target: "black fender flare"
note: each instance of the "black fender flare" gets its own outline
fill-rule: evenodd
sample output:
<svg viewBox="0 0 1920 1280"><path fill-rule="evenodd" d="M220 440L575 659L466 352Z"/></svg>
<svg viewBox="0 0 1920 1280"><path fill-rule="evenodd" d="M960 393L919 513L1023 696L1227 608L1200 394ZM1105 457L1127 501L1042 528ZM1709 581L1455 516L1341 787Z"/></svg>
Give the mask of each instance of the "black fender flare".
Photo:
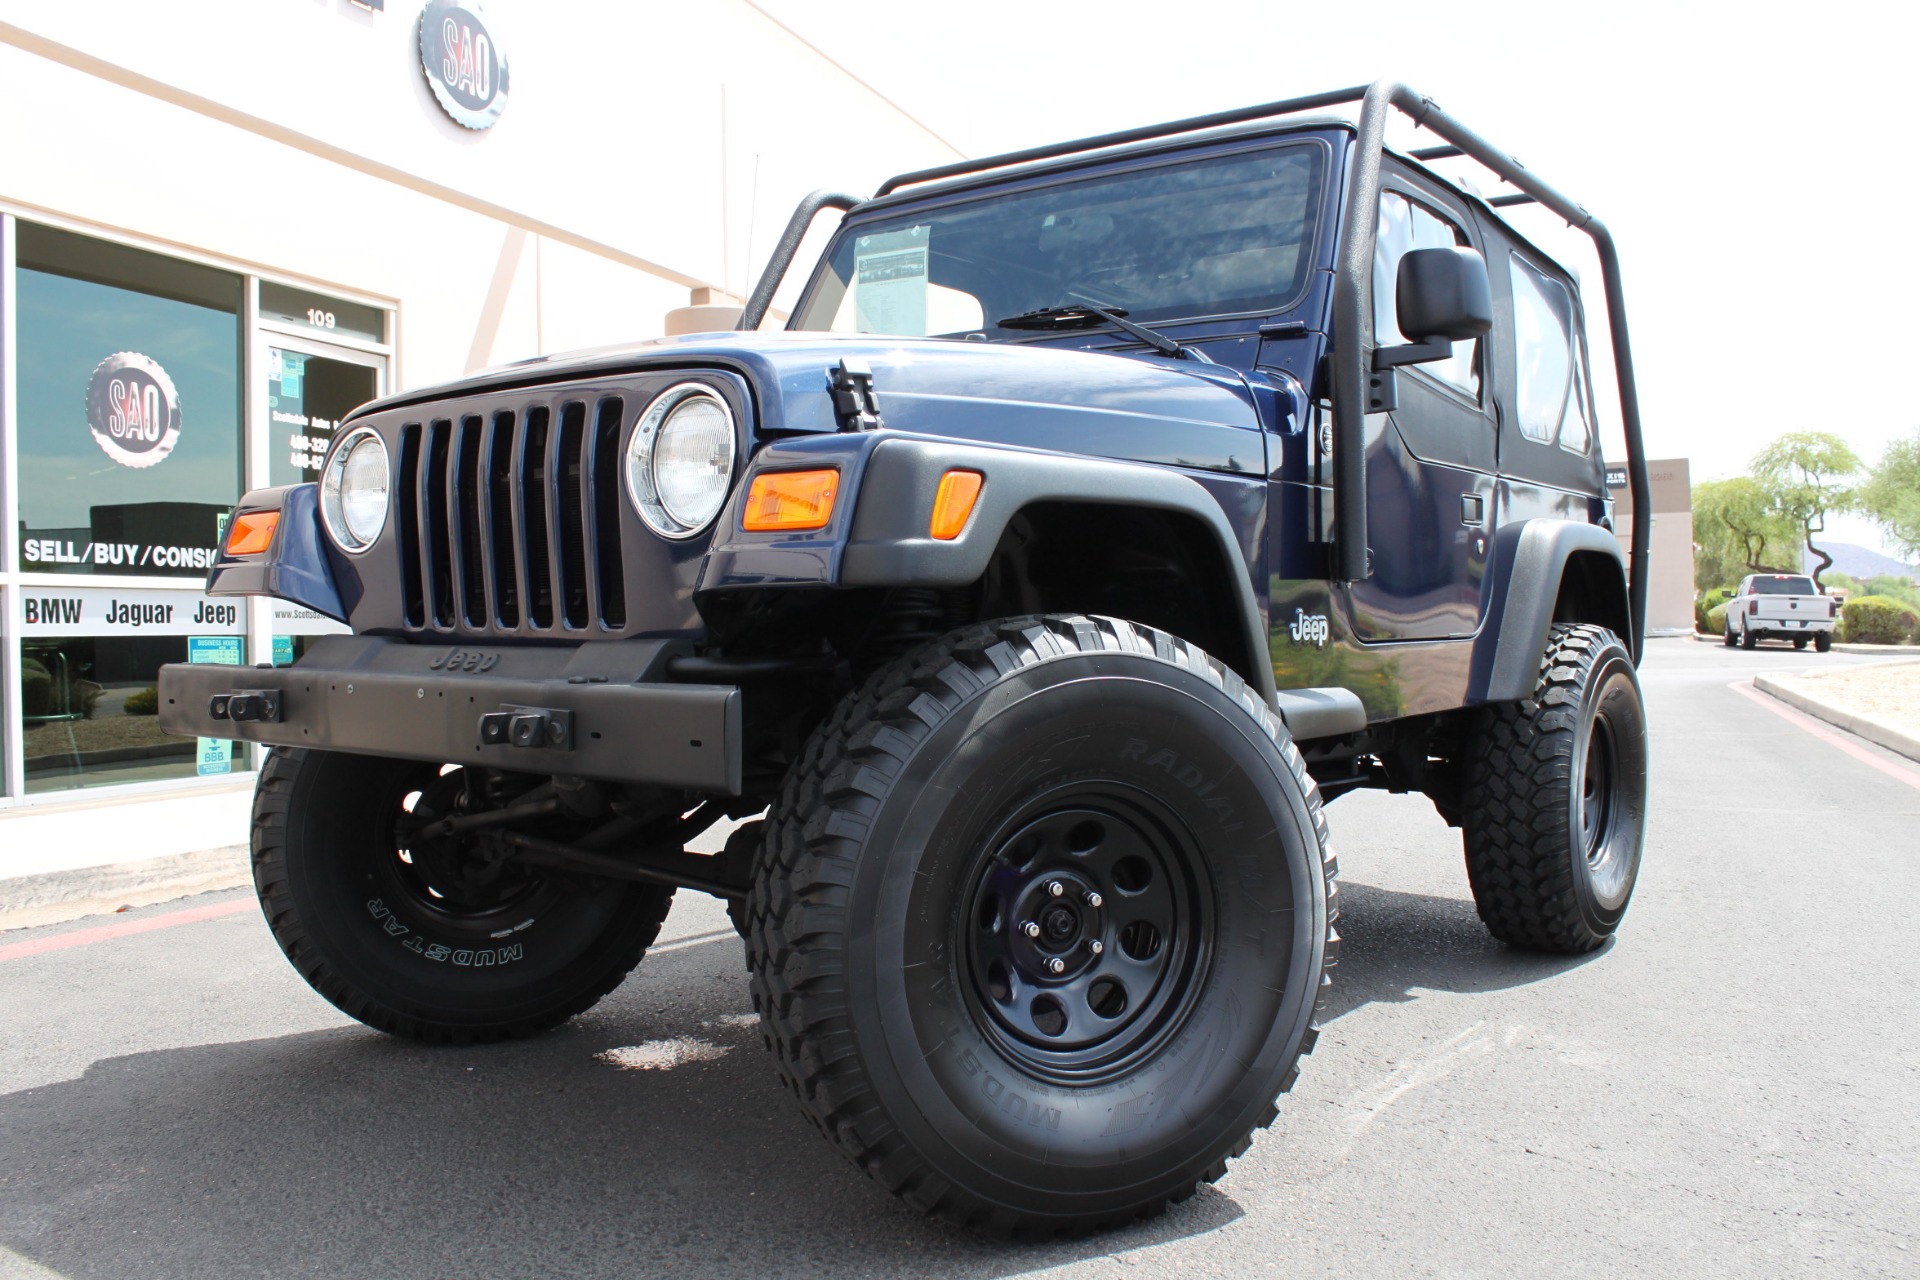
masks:
<svg viewBox="0 0 1920 1280"><path fill-rule="evenodd" d="M1150 508L1188 515L1206 527L1229 572L1249 671L1242 673L1272 706L1276 697L1264 620L1252 588L1251 574L1220 503L1193 477L1165 468L1101 459L924 439L883 439L873 450L862 477L853 522L840 561L839 584L846 586L965 586L978 580L986 571L1008 525L1021 510L1035 503L1061 501ZM941 477L953 468L977 471L986 479L962 534L950 541L931 538L928 526Z"/></svg>
<svg viewBox="0 0 1920 1280"><path fill-rule="evenodd" d="M1486 573L1491 589L1486 618L1474 645L1468 701L1473 704L1519 700L1533 691L1538 680L1539 666L1569 564L1579 557L1580 571L1597 575L1594 587L1602 597L1603 616L1581 620L1611 625L1639 659L1640 655L1631 627L1624 557L1614 533L1599 525L1552 518L1534 518L1502 526L1495 535Z"/></svg>

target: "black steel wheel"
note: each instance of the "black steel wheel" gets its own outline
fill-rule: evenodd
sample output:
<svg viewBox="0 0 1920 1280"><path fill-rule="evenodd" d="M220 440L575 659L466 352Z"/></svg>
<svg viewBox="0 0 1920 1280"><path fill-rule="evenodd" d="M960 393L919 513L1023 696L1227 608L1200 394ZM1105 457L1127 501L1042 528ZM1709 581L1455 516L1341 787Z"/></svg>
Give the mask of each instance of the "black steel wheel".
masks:
<svg viewBox="0 0 1920 1280"><path fill-rule="evenodd" d="M967 627L876 673L817 730L774 805L748 905L750 971L767 1044L808 1115L855 1163L919 1210L999 1234L1077 1233L1157 1213L1217 1176L1271 1119L1312 1043L1315 1004L1334 951L1333 864L1316 790L1278 716L1222 664L1177 638L1118 620L1058 615Z"/></svg>
<svg viewBox="0 0 1920 1280"><path fill-rule="evenodd" d="M1214 940L1207 861L1177 816L1149 793L1108 781L1068 782L1020 806L983 845L965 910L952 921L956 952L963 955L968 997L998 1050L1019 1067L1045 1078L1086 1085L1122 1077L1185 1021L1203 986L1195 976L1209 960Z"/></svg>
<svg viewBox="0 0 1920 1280"><path fill-rule="evenodd" d="M1643 703L1632 657L1612 631L1593 626L1557 625L1552 630L1534 695L1518 703L1490 706L1481 713L1468 749L1463 800L1463 842L1467 868L1480 917L1494 935L1516 946L1577 954L1598 948L1616 931L1632 895L1644 847L1647 792L1647 734Z"/></svg>
<svg viewBox="0 0 1920 1280"><path fill-rule="evenodd" d="M519 863L477 840L441 834L434 821L458 814L469 790L463 772L409 761L276 748L261 773L254 805L253 870L261 905L279 946L310 985L344 1012L380 1030L431 1042L471 1043L532 1034L580 1013L618 985L651 944L672 902L671 888L589 879ZM565 819L549 818L542 834L565 840Z"/></svg>

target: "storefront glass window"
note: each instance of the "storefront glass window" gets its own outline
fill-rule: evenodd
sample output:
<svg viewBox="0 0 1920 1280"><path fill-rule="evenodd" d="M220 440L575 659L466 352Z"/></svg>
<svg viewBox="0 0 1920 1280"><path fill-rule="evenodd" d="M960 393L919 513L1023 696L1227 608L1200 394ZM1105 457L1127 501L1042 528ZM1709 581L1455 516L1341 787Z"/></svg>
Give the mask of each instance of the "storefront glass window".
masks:
<svg viewBox="0 0 1920 1280"><path fill-rule="evenodd" d="M171 662L208 661L240 664L245 638L232 630L224 634L178 634L194 626L238 628L235 604L181 592L127 592L111 623L97 617L89 629L86 615L104 613L105 592L91 590L55 597L28 588L25 593L35 606L22 642L21 706L25 781L28 794L81 787L229 774L246 768L243 753L231 742L174 738L159 731L156 682L160 665ZM42 604L58 601L61 624L45 625ZM216 620L188 622L188 601ZM80 634L83 629L105 631L118 628L119 634ZM77 613L81 625L69 626L63 619Z"/></svg>
<svg viewBox="0 0 1920 1280"><path fill-rule="evenodd" d="M16 338L21 568L26 572L204 578L224 519L241 490L241 276L57 230L20 222L17 229Z"/></svg>

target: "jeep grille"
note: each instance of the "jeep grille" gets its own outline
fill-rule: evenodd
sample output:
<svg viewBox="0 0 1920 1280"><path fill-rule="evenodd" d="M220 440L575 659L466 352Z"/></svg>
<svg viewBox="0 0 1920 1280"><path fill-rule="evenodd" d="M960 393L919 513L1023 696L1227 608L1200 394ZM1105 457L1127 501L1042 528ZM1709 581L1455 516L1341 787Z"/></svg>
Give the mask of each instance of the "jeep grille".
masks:
<svg viewBox="0 0 1920 1280"><path fill-rule="evenodd" d="M623 629L627 615L620 545L620 440L625 401L619 396L499 405L459 416L404 422L399 427L396 521L406 626L412 630Z"/></svg>

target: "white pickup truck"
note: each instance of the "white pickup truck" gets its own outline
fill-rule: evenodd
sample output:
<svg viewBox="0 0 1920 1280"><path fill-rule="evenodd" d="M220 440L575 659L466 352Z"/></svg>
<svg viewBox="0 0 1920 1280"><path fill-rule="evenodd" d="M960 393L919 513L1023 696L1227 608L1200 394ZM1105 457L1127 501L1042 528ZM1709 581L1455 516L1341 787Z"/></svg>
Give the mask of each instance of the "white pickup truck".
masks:
<svg viewBox="0 0 1920 1280"><path fill-rule="evenodd" d="M1737 595L1727 603L1724 644L1752 650L1760 639L1790 640L1796 649L1805 649L1810 639L1818 651L1827 652L1831 648L1838 612L1838 599L1818 592L1811 578L1803 575L1755 574L1743 578Z"/></svg>

